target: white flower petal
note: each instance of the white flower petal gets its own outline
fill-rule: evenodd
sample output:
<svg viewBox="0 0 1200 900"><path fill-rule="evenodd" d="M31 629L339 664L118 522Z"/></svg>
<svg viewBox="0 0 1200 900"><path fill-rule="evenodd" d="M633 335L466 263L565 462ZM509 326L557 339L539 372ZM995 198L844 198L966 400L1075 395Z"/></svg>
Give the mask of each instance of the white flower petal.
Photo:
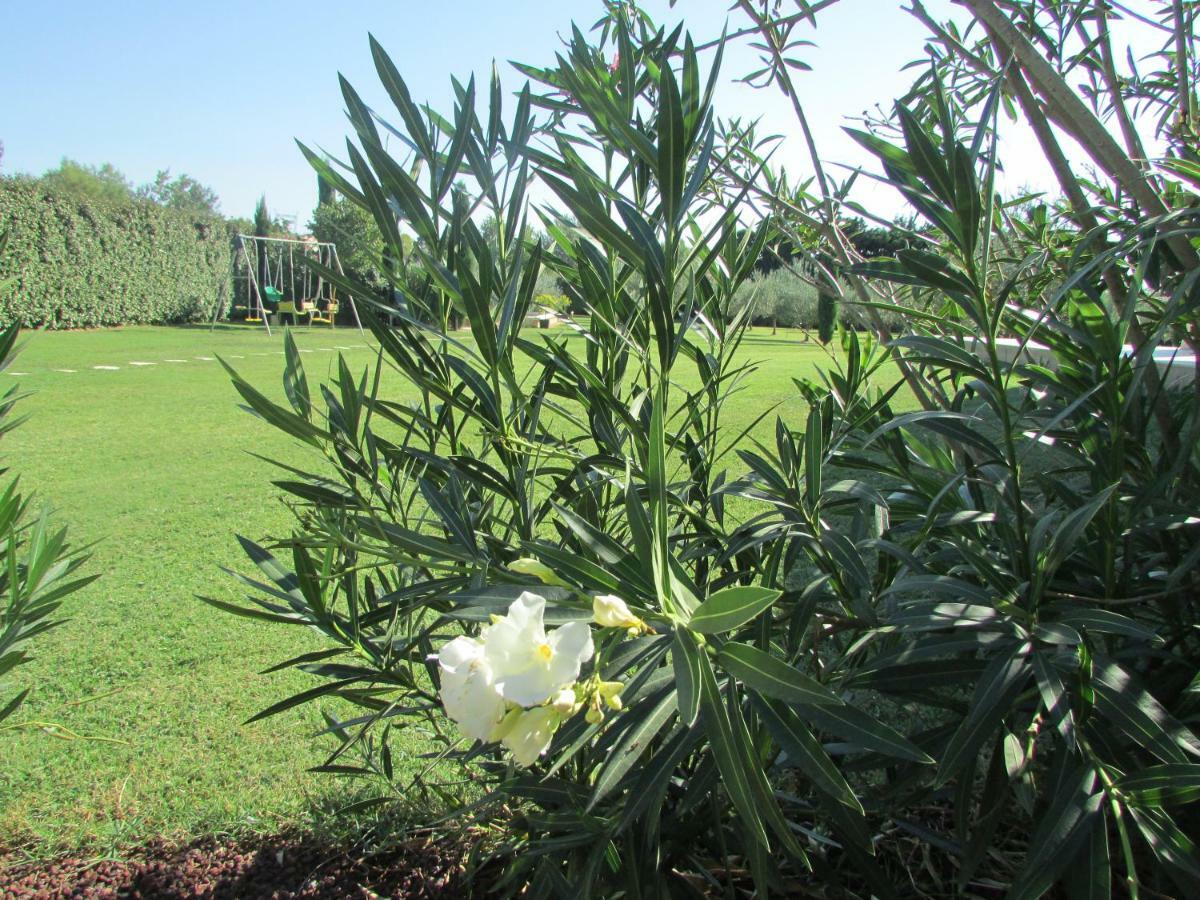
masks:
<svg viewBox="0 0 1200 900"><path fill-rule="evenodd" d="M495 682L495 686L501 697L508 701L524 707L532 707L540 705L550 698L559 685L552 677L547 665L531 665L522 670L505 673L503 677Z"/></svg>
<svg viewBox="0 0 1200 900"><path fill-rule="evenodd" d="M478 641L467 636L459 636L443 646L437 656L440 665L443 670L453 671L483 657L483 645Z"/></svg>
<svg viewBox="0 0 1200 900"><path fill-rule="evenodd" d="M522 668L533 650L546 640L543 622L545 599L526 590L510 606L508 614L484 631L483 640L485 653L494 671L505 671Z"/></svg>
<svg viewBox="0 0 1200 900"><path fill-rule="evenodd" d="M548 639L552 652L549 668L551 678L559 686L573 682L578 678L582 664L592 657L594 650L590 626L584 622L571 622L557 629L549 635Z"/></svg>
<svg viewBox="0 0 1200 900"><path fill-rule="evenodd" d="M484 656L482 644L463 635L447 643L438 654L441 684L440 696L447 715L457 723L463 734L473 739L487 741L504 713L504 702L495 689L491 670Z"/></svg>
<svg viewBox="0 0 1200 900"><path fill-rule="evenodd" d="M568 686L560 689L552 698L551 705L555 710L565 715L570 714L575 708L578 702L575 691L573 686Z"/></svg>
<svg viewBox="0 0 1200 900"><path fill-rule="evenodd" d="M493 675L495 688L505 700L526 707L538 706L550 699L559 689L575 681L578 676L581 663L590 657L593 650L589 625L581 622L573 623L546 635L543 622L545 599L529 592L523 592L511 606L508 614L490 627L484 635L484 654Z"/></svg>
<svg viewBox="0 0 1200 900"><path fill-rule="evenodd" d="M522 767L529 767L548 749L554 734L561 721L561 715L551 707L539 707L524 711L502 738L502 744L511 751L515 762Z"/></svg>

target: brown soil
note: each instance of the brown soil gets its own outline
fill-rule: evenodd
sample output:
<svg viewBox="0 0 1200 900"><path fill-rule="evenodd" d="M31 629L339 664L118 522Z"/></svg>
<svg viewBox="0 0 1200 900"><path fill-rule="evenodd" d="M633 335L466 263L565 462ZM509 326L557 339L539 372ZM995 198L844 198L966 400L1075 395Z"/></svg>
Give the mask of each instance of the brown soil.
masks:
<svg viewBox="0 0 1200 900"><path fill-rule="evenodd" d="M70 857L34 862L22 861L14 853L0 854L0 898L226 898L377 898L465 898L473 895L464 871L465 847L453 843L416 840L367 855L301 835L268 838L204 839L181 847L160 843L144 846L121 860Z"/></svg>

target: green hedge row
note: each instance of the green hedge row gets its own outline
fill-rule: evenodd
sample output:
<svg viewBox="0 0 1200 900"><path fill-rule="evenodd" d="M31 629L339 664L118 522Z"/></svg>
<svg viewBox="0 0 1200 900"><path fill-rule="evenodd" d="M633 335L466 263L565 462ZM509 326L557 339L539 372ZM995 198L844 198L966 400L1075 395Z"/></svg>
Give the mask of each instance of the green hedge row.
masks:
<svg viewBox="0 0 1200 900"><path fill-rule="evenodd" d="M232 253L229 229L224 221L180 213L143 200L117 205L98 203L45 187L31 179L0 178L0 231L10 230L9 250L0 264L0 284L10 277L16 280L0 292L0 326L19 321L24 327L71 328L126 324L193 321L210 316L215 302L226 302Z"/></svg>

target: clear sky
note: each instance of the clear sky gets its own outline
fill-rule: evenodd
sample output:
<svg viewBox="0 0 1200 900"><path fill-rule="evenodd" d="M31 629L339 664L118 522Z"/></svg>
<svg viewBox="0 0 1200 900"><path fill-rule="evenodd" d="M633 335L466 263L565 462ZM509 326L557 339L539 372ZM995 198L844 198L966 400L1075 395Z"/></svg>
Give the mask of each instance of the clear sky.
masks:
<svg viewBox="0 0 1200 900"><path fill-rule="evenodd" d="M272 212L292 216L303 228L315 202L315 178L295 146L294 137L342 156L346 124L336 74L341 71L377 110L390 109L373 70L366 35L373 32L388 50L416 97L448 109L450 75L486 77L494 59L508 87L521 82L507 61L549 63L571 21L590 26L600 13L598 0L421 3L379 0L334 4L306 0L178 3L137 0L108 4L70 0L34 3L8 0L0 33L0 140L5 145L0 171L41 173L65 156L90 165L111 162L137 184L150 180L158 168L187 173L217 190L224 214L249 216L258 196L265 193ZM816 70L800 78L804 103L825 157L866 161L840 130L848 117L901 94L912 78L900 67L922 55L923 31L893 0L846 0L822 16L808 60ZM754 91L731 80L754 67L751 50L731 53L716 107L719 115L763 116L765 128L791 133L788 158L800 166L802 146L795 125L778 92ZM716 36L727 18L736 27L743 21L715 0L683 0L672 9L662 0L644 4L663 22L684 21L698 41ZM1010 179L1040 186L1050 182L1032 160ZM1013 153L1021 160L1027 137L1013 134ZM947 0L928 0L935 15L950 8Z"/></svg>

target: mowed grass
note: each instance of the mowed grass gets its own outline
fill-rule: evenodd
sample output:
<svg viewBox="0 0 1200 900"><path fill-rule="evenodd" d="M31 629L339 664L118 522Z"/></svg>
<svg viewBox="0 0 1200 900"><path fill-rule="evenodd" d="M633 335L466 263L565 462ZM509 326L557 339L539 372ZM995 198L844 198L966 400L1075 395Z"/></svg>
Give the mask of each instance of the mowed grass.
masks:
<svg viewBox="0 0 1200 900"><path fill-rule="evenodd" d="M139 328L29 335L16 362L0 380L34 392L20 407L31 419L0 444L0 458L70 530L74 544L95 544L87 570L102 577L64 604L65 624L39 641L34 662L17 671L14 685L35 687L19 718L28 726L0 737L0 843L27 845L34 854L84 846L102 851L157 836L179 839L216 832L277 829L307 823L346 796L346 783L305 772L324 758L317 710L310 707L246 726L242 722L271 703L314 684L298 673L257 674L270 665L321 645L316 634L234 618L196 600L196 594L238 601L244 594L221 566L247 569L234 533L258 540L289 532L292 520L271 480L278 471L251 453L295 464L312 461L312 453L242 410L227 375L213 357L222 356L267 394L282 399L282 338L255 328ZM738 430L772 405L797 428L807 412L791 382L828 363L826 351L793 333L754 331L741 352L760 367L736 399L727 427ZM373 343L352 329L319 330L295 330L311 382L330 375L340 353L355 371L373 364ZM774 415L757 426L755 437L773 443ZM406 386L396 376L384 381L388 394L402 396Z"/></svg>

